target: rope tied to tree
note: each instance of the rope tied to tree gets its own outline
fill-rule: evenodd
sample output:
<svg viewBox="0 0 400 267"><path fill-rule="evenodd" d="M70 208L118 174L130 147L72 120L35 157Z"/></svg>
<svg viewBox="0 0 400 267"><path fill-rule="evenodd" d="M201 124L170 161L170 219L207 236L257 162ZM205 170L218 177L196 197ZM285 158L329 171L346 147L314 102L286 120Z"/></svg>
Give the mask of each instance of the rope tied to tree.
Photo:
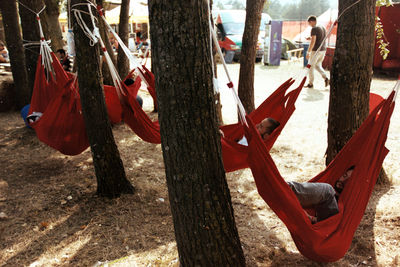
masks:
<svg viewBox="0 0 400 267"><path fill-rule="evenodd" d="M17 3L32 13L36 15L36 20L38 24L39 30L40 41L39 42L33 41L29 41L23 40L26 42L23 47L30 46L38 45L40 46L40 50L39 54L42 56L41 61L42 59L41 64L43 65L46 72L46 78L48 82L50 78L50 74L55 79L57 78L56 77L54 69L52 64L53 60L51 55L52 51L49 45L52 41L46 41L45 38L43 28L41 23L40 14L46 9L46 5L45 5L37 12L33 10L29 7L19 1Z"/></svg>
<svg viewBox="0 0 400 267"><path fill-rule="evenodd" d="M97 20L92 11L93 6L95 8L97 7L92 4L89 3L85 4L77 4L72 7L72 11L76 19L77 23L85 35L89 38L90 42L89 41L90 46L94 46L99 43L104 55L107 65L108 65L117 94L120 100L122 100L122 95L126 95L122 87L122 82L120 77L116 69L101 37L99 29L96 24ZM90 16L90 21L92 25L93 30L91 30L84 20L82 14ZM88 12L75 8L78 6L85 6L88 8Z"/></svg>

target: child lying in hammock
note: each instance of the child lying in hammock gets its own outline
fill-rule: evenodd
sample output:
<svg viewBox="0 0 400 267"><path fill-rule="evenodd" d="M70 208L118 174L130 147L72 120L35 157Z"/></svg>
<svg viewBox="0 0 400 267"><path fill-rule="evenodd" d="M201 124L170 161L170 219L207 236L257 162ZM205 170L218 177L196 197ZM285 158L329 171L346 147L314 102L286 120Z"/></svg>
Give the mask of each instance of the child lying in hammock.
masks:
<svg viewBox="0 0 400 267"><path fill-rule="evenodd" d="M327 183L308 183L288 182L289 186L295 194L299 201L301 205L304 209L308 209L312 208L316 210L316 217L309 215L306 211L306 214L313 224L326 219L338 213L339 211L337 202L339 196L343 190L345 185L352 174L355 167L356 166L352 166L346 170L346 171L336 182L334 187Z"/></svg>
<svg viewBox="0 0 400 267"><path fill-rule="evenodd" d="M272 118L266 118L258 124L257 123L256 127L261 136L263 140L266 140L269 136L280 124L279 122ZM236 140L237 143L242 144L240 145L248 146L247 138L244 136L240 139ZM221 129L220 132L223 137L224 135L224 134Z"/></svg>

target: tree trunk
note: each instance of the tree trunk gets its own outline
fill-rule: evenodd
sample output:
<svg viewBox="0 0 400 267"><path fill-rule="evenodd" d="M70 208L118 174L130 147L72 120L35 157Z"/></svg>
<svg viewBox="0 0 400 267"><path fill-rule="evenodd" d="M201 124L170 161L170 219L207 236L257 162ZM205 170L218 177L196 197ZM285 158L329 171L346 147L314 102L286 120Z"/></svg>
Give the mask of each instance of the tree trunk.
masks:
<svg viewBox="0 0 400 267"><path fill-rule="evenodd" d="M64 43L62 34L59 22L59 16L60 0L44 0L44 1L46 5L46 9L45 11L47 16L47 20L48 32L51 38L51 48L55 53L58 49L62 49L64 47Z"/></svg>
<svg viewBox="0 0 400 267"><path fill-rule="evenodd" d="M20 17L23 36L23 40L38 42L40 39L39 28L37 23L36 14L35 14L23 6L29 7L32 11L38 12L42 9L44 5L42 0L18 0L23 5L19 5L19 11ZM35 79L36 67L39 54L39 46L31 46L25 50L25 55L26 65L28 76L28 83L30 92L32 92L34 84ZM46 23L42 23L43 26Z"/></svg>
<svg viewBox="0 0 400 267"><path fill-rule="evenodd" d="M224 124L223 120L222 111L222 106L220 98L220 94L219 92L215 94L214 95L214 100L216 111L217 116L217 120L219 125L223 125ZM216 79L217 77L217 57L216 59L217 52L214 42L212 47L213 49L213 55L214 69L214 73ZM212 14L210 14L211 25L214 27L214 22ZM213 1L214 0L210 0L210 9L212 12Z"/></svg>
<svg viewBox="0 0 400 267"><path fill-rule="evenodd" d="M162 145L171 210L173 217L175 233L181 266L245 266L245 261L234 219L234 214L221 157L221 147L213 95L209 23L207 1L199 0L178 1L153 0L149 2L150 25L157 94L159 102L159 117L162 140Z"/></svg>
<svg viewBox="0 0 400 267"><path fill-rule="evenodd" d="M118 31L119 36L126 46L128 46L129 34L129 4L130 0L122 0L121 5L120 17L119 26L119 33ZM129 61L127 57L124 53L121 47L122 46L119 46L118 51L117 63L117 67L119 74L122 78L126 77L129 72Z"/></svg>
<svg viewBox="0 0 400 267"><path fill-rule="evenodd" d="M374 45L375 5L375 0L366 0L355 5L344 14L339 21L338 26L338 33L336 47L331 74L329 113L328 118L328 145L326 163L329 164L336 155L353 135L368 115L369 111L369 93L372 74L372 69ZM356 1L357 0L339 0L339 13Z"/></svg>
<svg viewBox="0 0 400 267"><path fill-rule="evenodd" d="M112 60L114 65L116 65L116 60L114 51L111 44L109 40L109 32L103 20L100 17L99 21L99 25L98 25L100 32L102 38L105 44L107 51L109 54ZM107 65L104 61L103 61L101 65L101 68L103 76L103 83L107 85L113 85L113 82L111 74ZM96 0L97 5L103 6L103 0Z"/></svg>
<svg viewBox="0 0 400 267"><path fill-rule="evenodd" d="M15 90L16 94L16 101L17 108L21 108L26 105L30 102L31 94L28 83L28 76L26 68L25 57L20 29L19 24L19 17L17 11L16 0L2 0L0 3L0 8L3 20L6 41L9 52L10 60L14 83L17 90Z"/></svg>
<svg viewBox="0 0 400 267"><path fill-rule="evenodd" d="M261 20L261 15L265 0L247 0L246 5L246 17L244 33L243 32L242 46L240 60L240 68L238 92L240 98L247 113L251 112L255 109L254 98L254 72L258 37Z"/></svg>
<svg viewBox="0 0 400 267"><path fill-rule="evenodd" d="M113 197L117 197L122 193L133 193L134 189L126 177L123 165L113 135L110 122L109 121L102 88L99 57L99 50L98 46L90 46L89 40L78 24L74 20L73 27L76 49L76 62L79 74L78 79L80 91L82 110L85 122L87 134L90 144L97 181L97 192L100 196ZM85 0L73 0L70 5L85 3ZM86 20L87 25L91 25L89 16L83 15ZM87 12L87 7L79 7Z"/></svg>

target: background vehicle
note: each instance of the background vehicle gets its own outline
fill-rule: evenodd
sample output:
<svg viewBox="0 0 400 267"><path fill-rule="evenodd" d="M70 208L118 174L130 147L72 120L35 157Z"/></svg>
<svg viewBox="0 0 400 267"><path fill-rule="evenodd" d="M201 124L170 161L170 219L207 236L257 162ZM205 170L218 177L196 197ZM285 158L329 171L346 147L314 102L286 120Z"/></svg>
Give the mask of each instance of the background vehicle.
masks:
<svg viewBox="0 0 400 267"><path fill-rule="evenodd" d="M218 10L213 12L213 16L215 21L217 25L219 41L221 48L225 54L225 60L229 63L231 63L233 59L239 61L241 52L242 44L242 39L245 25L246 11L244 10ZM260 29L257 47L256 61L260 62L263 56L263 41L265 34L265 25L272 19L267 13L263 13L261 18Z"/></svg>

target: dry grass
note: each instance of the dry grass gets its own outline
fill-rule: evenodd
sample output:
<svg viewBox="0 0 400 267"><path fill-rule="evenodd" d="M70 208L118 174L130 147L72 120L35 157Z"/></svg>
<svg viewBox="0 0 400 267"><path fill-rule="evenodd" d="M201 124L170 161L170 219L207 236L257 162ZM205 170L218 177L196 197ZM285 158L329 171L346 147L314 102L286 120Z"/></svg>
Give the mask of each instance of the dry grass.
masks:
<svg viewBox="0 0 400 267"><path fill-rule="evenodd" d="M153 145L142 141L124 125L115 126L114 132L124 163L127 175L138 191L135 195L126 195L114 200L102 199L95 196L96 184L89 150L76 157L64 156L41 143L36 138L34 132L24 127L17 113L2 113L0 117L0 210L9 217L0 221L0 266L98 266L107 262L109 266L179 266L165 182L165 177L160 145ZM394 185L377 187L348 252L344 258L327 266L400 266L400 181L398 163L400 148L398 144L400 128L399 107L395 112L388 143L391 153L385 162L385 167ZM241 170L227 175L234 206L237 226L249 266L322 266L304 258L297 250L287 230L257 193L250 170ZM304 91L299 100L298 109L272 151L273 157L285 178L305 181L324 168L323 154L326 143L325 113L328 91ZM374 87L388 87L393 81L377 80ZM150 111L150 98L145 96L145 108ZM263 67L256 67L259 75L256 79L260 82ZM313 112L317 108L321 108L323 112ZM298 132L299 124L305 128ZM273 87L276 83L267 86Z"/></svg>

